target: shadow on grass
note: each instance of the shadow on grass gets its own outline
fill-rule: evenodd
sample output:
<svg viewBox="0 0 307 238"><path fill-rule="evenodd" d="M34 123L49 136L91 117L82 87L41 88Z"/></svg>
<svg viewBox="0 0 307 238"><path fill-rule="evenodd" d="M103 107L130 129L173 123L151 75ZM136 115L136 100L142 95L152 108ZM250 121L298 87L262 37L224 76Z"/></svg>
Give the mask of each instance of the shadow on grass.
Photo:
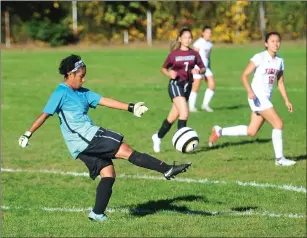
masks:
<svg viewBox="0 0 307 238"><path fill-rule="evenodd" d="M301 154L303 155L288 157L286 156L287 159L294 160L294 161L307 160L307 155L305 154Z"/></svg>
<svg viewBox="0 0 307 238"><path fill-rule="evenodd" d="M192 153L194 154L201 153L201 152L213 150L225 148L231 146L235 146L248 144L259 143L266 143L271 142L271 138L269 139L262 139L250 140L246 140L235 142L226 142L222 144L218 144L212 147L207 146L203 146L199 148L199 149Z"/></svg>
<svg viewBox="0 0 307 238"><path fill-rule="evenodd" d="M241 212L245 212L257 209L259 207L253 206L243 206L241 207L235 207L231 208L232 211Z"/></svg>
<svg viewBox="0 0 307 238"><path fill-rule="evenodd" d="M237 104L239 105L225 106L219 107L215 107L212 109L217 110L233 110L241 108L245 108L249 107L248 104Z"/></svg>
<svg viewBox="0 0 307 238"><path fill-rule="evenodd" d="M187 206L181 205L183 206L171 204L180 201L190 202L197 201L204 202L208 202L212 203L213 202L207 200L205 197L201 196L187 195L189 196L183 196L177 197L170 199L165 199L153 201L149 201L145 203L139 204L130 209L130 214L137 216L144 216L151 215L155 214L159 212L174 212L184 214L196 215L209 216L215 216L220 214L224 214L225 212L214 211L210 211L192 210L187 208ZM244 212L258 208L256 207L237 207L235 208L231 208L232 211ZM213 203L224 204L218 201Z"/></svg>

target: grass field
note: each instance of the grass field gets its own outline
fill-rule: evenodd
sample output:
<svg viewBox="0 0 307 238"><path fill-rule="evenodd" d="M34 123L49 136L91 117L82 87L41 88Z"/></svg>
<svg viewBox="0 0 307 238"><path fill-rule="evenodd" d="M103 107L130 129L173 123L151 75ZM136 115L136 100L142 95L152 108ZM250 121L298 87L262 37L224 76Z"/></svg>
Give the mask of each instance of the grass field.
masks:
<svg viewBox="0 0 307 238"><path fill-rule="evenodd" d="M87 220L88 210L93 205L98 178L93 182L87 175L87 170L81 161L72 159L65 145L59 128L57 116L50 118L30 140L30 146L24 149L18 146L18 138L41 112L49 96L62 79L57 70L60 60L71 53L80 54L87 65L87 82L85 86L105 96L128 102L145 101L150 110L141 118L134 117L130 113L103 108L93 110L89 113L96 124L125 134L125 141L140 151L153 154L151 136L160 126L171 106L167 91L167 79L160 72L160 68L167 54L168 48L138 49L106 49L92 50L80 49L44 50L2 50L1 55L2 96L1 101L2 120L1 175L2 237L9 237L61 237L150 237L193 237L306 237L306 47L293 44L283 44L279 54L285 59L285 78L289 96L294 108L294 113L288 113L281 96L276 88L273 98L274 106L284 120L284 155L298 162L294 167L275 167L271 138L272 127L266 123L255 138L241 137L221 138L213 149L208 148L208 138L213 125L229 126L249 123L250 110L247 101L247 96L240 81L240 74L252 56L264 48L259 44L242 46L216 46L212 54L212 66L216 81L216 93L212 103L213 113L202 112L190 114L188 124L199 133L200 143L195 153L182 155L172 148L171 138L176 129L175 125L163 140L162 151L157 157L170 163L174 161L192 161L192 168L172 181L164 181L160 174L134 166L124 161L115 161L117 176L107 214L111 219L104 223L92 223ZM200 107L205 87L203 83L196 103Z"/></svg>

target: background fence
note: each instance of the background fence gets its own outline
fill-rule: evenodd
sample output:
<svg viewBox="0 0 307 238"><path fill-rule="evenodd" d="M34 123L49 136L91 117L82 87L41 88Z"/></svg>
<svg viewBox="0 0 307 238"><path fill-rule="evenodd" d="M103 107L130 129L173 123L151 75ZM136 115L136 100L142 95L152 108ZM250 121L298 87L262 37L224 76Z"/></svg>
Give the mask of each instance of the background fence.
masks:
<svg viewBox="0 0 307 238"><path fill-rule="evenodd" d="M102 44L120 44L135 41L148 41L149 45L153 41L164 41L176 38L179 27L190 26L195 36L199 35L203 25L210 25L213 29L213 42L246 43L263 38L264 31L279 31L284 39L291 40L306 38L306 2L294 1L283 2L239 1L205 1L173 1L169 2L155 1L145 1L139 2L131 1L118 1L68 2L50 1L48 2L1 2L1 37L2 44L6 40L12 43L18 43L41 42L55 46L78 42Z"/></svg>

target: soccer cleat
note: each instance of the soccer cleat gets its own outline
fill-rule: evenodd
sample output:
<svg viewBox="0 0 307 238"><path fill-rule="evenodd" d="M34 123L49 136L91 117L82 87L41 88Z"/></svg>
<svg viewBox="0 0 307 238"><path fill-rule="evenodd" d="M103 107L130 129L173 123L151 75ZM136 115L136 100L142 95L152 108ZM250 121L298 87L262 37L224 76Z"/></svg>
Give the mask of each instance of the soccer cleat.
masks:
<svg viewBox="0 0 307 238"><path fill-rule="evenodd" d="M180 173L185 172L186 172L186 171L191 165L191 163L190 162L180 165L175 165L175 161L173 165L164 175L164 177L168 180L172 179L170 178L176 178L174 177Z"/></svg>
<svg viewBox="0 0 307 238"><path fill-rule="evenodd" d="M189 112L198 112L198 109L196 108L191 108L190 107Z"/></svg>
<svg viewBox="0 0 307 238"><path fill-rule="evenodd" d="M296 164L296 161L286 159L285 157L281 157L281 158L275 160L275 165L282 166L292 166Z"/></svg>
<svg viewBox="0 0 307 238"><path fill-rule="evenodd" d="M201 109L206 111L209 112L213 112L214 110L207 105L203 105L202 104Z"/></svg>
<svg viewBox="0 0 307 238"><path fill-rule="evenodd" d="M211 135L209 139L209 147L212 147L214 144L218 139L221 135L220 131L221 131L222 128L219 126L215 126L212 128L212 132Z"/></svg>
<svg viewBox="0 0 307 238"><path fill-rule="evenodd" d="M158 136L157 132L156 135L155 133L152 137L153 144L153 148L154 152L158 153L160 152L160 148L161 140Z"/></svg>
<svg viewBox="0 0 307 238"><path fill-rule="evenodd" d="M92 211L94 210L91 210L88 216L89 220L99 222L107 221L108 219L108 217L104 214L97 214Z"/></svg>

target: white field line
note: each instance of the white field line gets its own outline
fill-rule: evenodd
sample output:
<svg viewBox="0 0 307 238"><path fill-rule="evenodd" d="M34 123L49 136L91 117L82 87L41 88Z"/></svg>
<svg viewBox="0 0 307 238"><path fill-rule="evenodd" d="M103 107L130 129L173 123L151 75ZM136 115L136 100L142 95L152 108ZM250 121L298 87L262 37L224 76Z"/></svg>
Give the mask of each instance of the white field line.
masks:
<svg viewBox="0 0 307 238"><path fill-rule="evenodd" d="M306 187L301 186L297 187L290 184L279 185L266 183L258 183L254 181L247 182L239 181L235 181L235 184L242 186L256 187L265 188L273 188L282 190L291 191L302 193L306 193ZM66 172L54 170L40 170L38 171L32 170L14 169L6 168L1 168L1 172L11 172L13 173L18 172L41 173L48 173L62 175L80 176L87 177L89 173L82 172L84 173L76 172ZM220 181L218 180L201 179L197 178L198 179L188 178L176 178L175 180L171 180L171 182L197 183L204 184L228 184L233 182ZM161 176L157 176L135 175L131 175L121 174L116 177L119 178L138 179L157 180L164 180L166 179Z"/></svg>
<svg viewBox="0 0 307 238"><path fill-rule="evenodd" d="M187 210L179 212L175 210L160 210L140 209L118 208L109 208L105 210L109 213L140 214L138 215L146 214L153 214L157 213L164 214L176 214L180 213L192 215L216 216L218 215L241 216L260 216L280 218L289 218L302 219L307 217L303 214L295 214L291 213L287 214L278 214L267 211L259 212L255 212L253 209L241 212L227 210L229 211L197 211ZM13 207L7 206L1 206L1 210L18 210L39 211L41 210L49 212L89 212L92 208L74 208L76 207L68 208L57 208L47 207L27 208L20 206Z"/></svg>
<svg viewBox="0 0 307 238"><path fill-rule="evenodd" d="M222 86L218 87L217 85L216 90L219 91L217 90L226 91L244 91L247 90L243 87L224 87ZM306 88L305 87L299 88L294 88L288 87L287 90L289 92L306 92ZM272 91L279 91L276 89L274 90Z"/></svg>

